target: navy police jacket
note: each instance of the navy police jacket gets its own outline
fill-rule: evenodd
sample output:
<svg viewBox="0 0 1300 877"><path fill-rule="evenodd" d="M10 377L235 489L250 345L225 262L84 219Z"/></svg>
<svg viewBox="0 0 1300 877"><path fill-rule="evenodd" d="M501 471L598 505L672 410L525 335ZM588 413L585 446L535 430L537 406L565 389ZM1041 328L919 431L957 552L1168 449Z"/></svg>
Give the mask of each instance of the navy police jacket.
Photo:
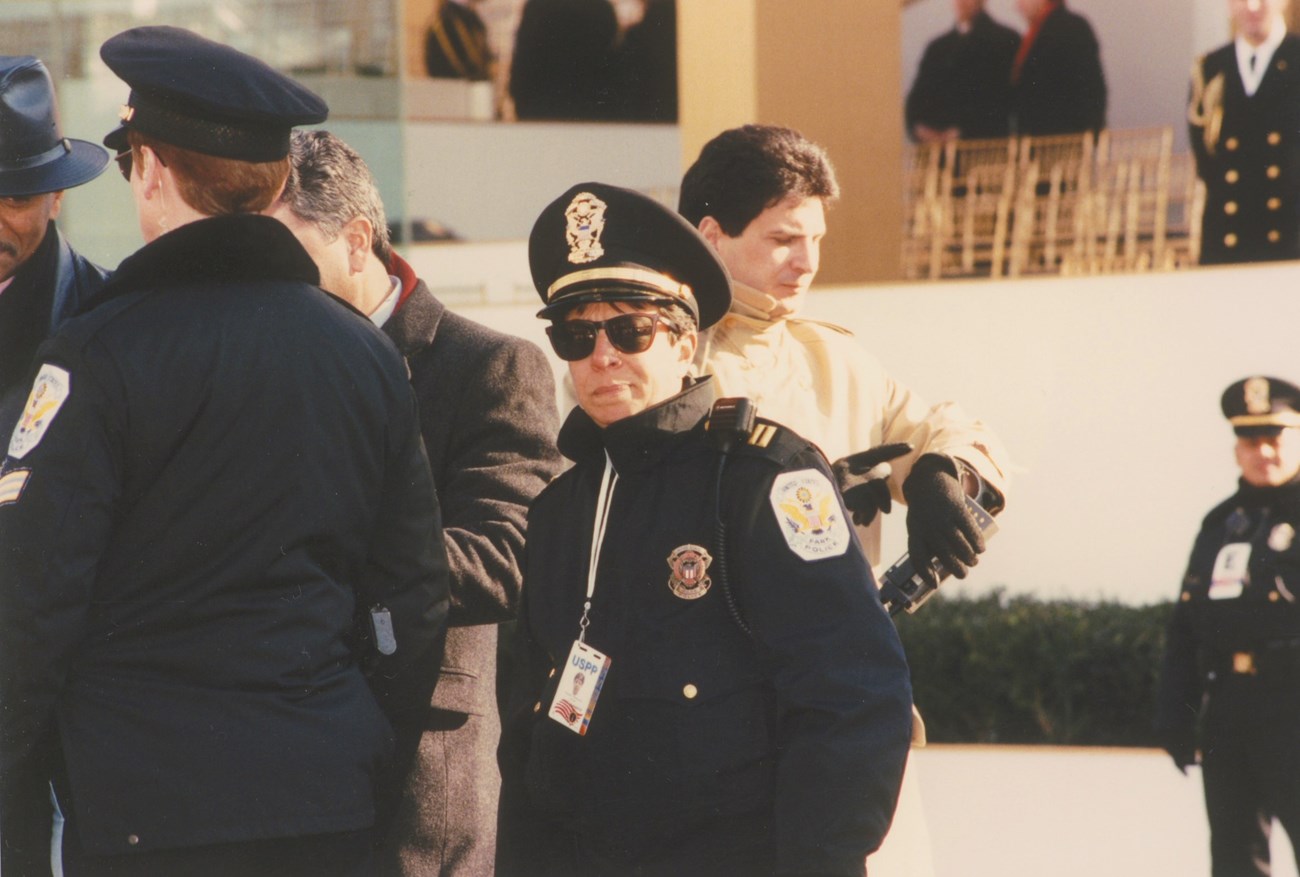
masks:
<svg viewBox="0 0 1300 877"><path fill-rule="evenodd" d="M0 468L0 817L5 872L24 873L24 855L48 862L48 826L50 777L88 852L106 854L361 829L373 824L384 771L407 716L420 720L438 673L449 591L435 496L404 363L379 330L315 286L316 266L284 225L259 215L202 219L164 235L123 261L95 308L65 324L38 352L35 383ZM396 650L382 655L357 633L375 606L389 611Z"/></svg>
<svg viewBox="0 0 1300 877"><path fill-rule="evenodd" d="M1277 691L1276 706L1295 716L1300 688L1300 538L1300 482L1273 488L1256 488L1242 482L1237 493L1208 513L1193 548L1179 598L1169 625L1157 714L1157 726L1167 733L1191 734L1205 694L1215 679L1223 683L1240 677Z"/></svg>
<svg viewBox="0 0 1300 877"><path fill-rule="evenodd" d="M719 505L715 500L720 453L706 428L712 391L707 378L665 402L600 430L581 409L573 412L560 433L559 448L577 464L545 489L530 509L528 553L518 634L518 669L508 704L500 753L503 778L497 872L507 874L566 873L564 856L575 844L613 867L665 861L682 835L751 819L754 845L769 851L773 872L861 874L865 856L880 844L892 817L911 734L910 687L903 651L820 452L792 432L765 421L729 454ZM576 734L556 696L584 612L590 552L606 453L616 473L584 642L611 660L585 734ZM725 550L717 542L719 514L728 532Z"/></svg>

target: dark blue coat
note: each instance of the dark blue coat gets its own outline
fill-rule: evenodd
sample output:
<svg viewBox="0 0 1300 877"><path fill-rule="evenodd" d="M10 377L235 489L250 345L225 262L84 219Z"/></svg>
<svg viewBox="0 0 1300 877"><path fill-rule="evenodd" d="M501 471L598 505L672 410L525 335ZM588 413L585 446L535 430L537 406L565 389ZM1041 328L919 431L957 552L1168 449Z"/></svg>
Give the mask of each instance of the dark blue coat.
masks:
<svg viewBox="0 0 1300 877"><path fill-rule="evenodd" d="M503 724L498 874L630 873L634 863L655 874L804 873L861 875L865 856L881 843L893 813L911 733L910 684L898 636L879 602L875 583L818 450L786 429L770 425L730 453L719 512L730 534L726 553L717 544L715 485L720 454L705 428L712 392L707 379L671 399L601 430L579 409L562 428L559 448L577 464L545 489L530 511L528 556L519 626L520 665ZM585 642L612 658L609 673L585 736L579 736L547 716L582 615L593 526L606 451L617 473ZM771 492L800 470L823 483L820 526L840 539L838 549L804 560L789 545L795 524L776 511ZM700 597L685 600L670 588L670 556L687 545L708 548L711 585ZM722 582L722 564L728 565L731 600Z"/></svg>
<svg viewBox="0 0 1300 877"><path fill-rule="evenodd" d="M1068 10L1062 1L1044 20L1014 82L1015 133L1019 135L1045 136L1097 131L1106 128L1107 91L1097 38L1087 19Z"/></svg>
<svg viewBox="0 0 1300 877"><path fill-rule="evenodd" d="M438 671L447 611L447 583L436 502L404 363L380 331L314 286L316 267L287 228L266 217L238 216L199 220L158 238L122 263L94 309L66 323L39 352L40 373L67 380L67 398L53 411L29 401L0 473L0 830L5 840L5 872L24 854L49 856L30 818L48 813L50 776L89 853L101 855L363 829L374 822L381 795L393 795L394 735L412 745ZM391 613L397 650L386 657L370 646L364 623L380 604ZM47 384L44 399L58 399L57 387Z"/></svg>

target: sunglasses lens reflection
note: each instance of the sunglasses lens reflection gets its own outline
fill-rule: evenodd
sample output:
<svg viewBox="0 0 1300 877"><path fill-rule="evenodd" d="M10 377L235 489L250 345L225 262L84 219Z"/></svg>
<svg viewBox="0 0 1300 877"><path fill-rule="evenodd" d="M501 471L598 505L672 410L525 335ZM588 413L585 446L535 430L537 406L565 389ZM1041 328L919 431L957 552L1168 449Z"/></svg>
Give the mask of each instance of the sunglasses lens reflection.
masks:
<svg viewBox="0 0 1300 877"><path fill-rule="evenodd" d="M565 361L576 361L591 355L595 347L597 332L603 328L612 346L620 352L631 354L644 352L652 345L659 319L658 315L640 314L625 314L600 322L581 320L569 320L547 327L547 334L557 355Z"/></svg>

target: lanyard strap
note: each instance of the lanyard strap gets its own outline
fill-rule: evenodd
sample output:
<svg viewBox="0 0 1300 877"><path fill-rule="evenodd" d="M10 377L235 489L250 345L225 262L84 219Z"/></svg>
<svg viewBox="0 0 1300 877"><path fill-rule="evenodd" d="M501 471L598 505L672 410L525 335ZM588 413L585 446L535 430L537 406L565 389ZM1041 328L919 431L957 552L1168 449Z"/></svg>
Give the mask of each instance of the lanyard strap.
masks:
<svg viewBox="0 0 1300 877"><path fill-rule="evenodd" d="M618 479L618 473L614 470L610 457L606 451L606 461L598 496L593 528L586 597L580 622L579 642L585 642L585 634L589 624L589 612L595 588L597 571L603 540L606 532L613 492Z"/></svg>

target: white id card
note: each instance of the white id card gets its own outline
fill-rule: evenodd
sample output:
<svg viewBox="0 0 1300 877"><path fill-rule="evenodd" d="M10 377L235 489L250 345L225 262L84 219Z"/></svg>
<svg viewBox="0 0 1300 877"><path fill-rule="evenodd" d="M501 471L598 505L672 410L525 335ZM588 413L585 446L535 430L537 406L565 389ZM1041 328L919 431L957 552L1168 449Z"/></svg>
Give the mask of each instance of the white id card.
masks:
<svg viewBox="0 0 1300 877"><path fill-rule="evenodd" d="M1212 600L1236 599L1242 595L1247 578L1251 553L1251 543L1229 543L1221 549L1214 564L1208 596Z"/></svg>
<svg viewBox="0 0 1300 877"><path fill-rule="evenodd" d="M585 735L593 712L611 662L608 657L579 641L575 641L561 675L555 695L548 712L550 718L580 735Z"/></svg>

